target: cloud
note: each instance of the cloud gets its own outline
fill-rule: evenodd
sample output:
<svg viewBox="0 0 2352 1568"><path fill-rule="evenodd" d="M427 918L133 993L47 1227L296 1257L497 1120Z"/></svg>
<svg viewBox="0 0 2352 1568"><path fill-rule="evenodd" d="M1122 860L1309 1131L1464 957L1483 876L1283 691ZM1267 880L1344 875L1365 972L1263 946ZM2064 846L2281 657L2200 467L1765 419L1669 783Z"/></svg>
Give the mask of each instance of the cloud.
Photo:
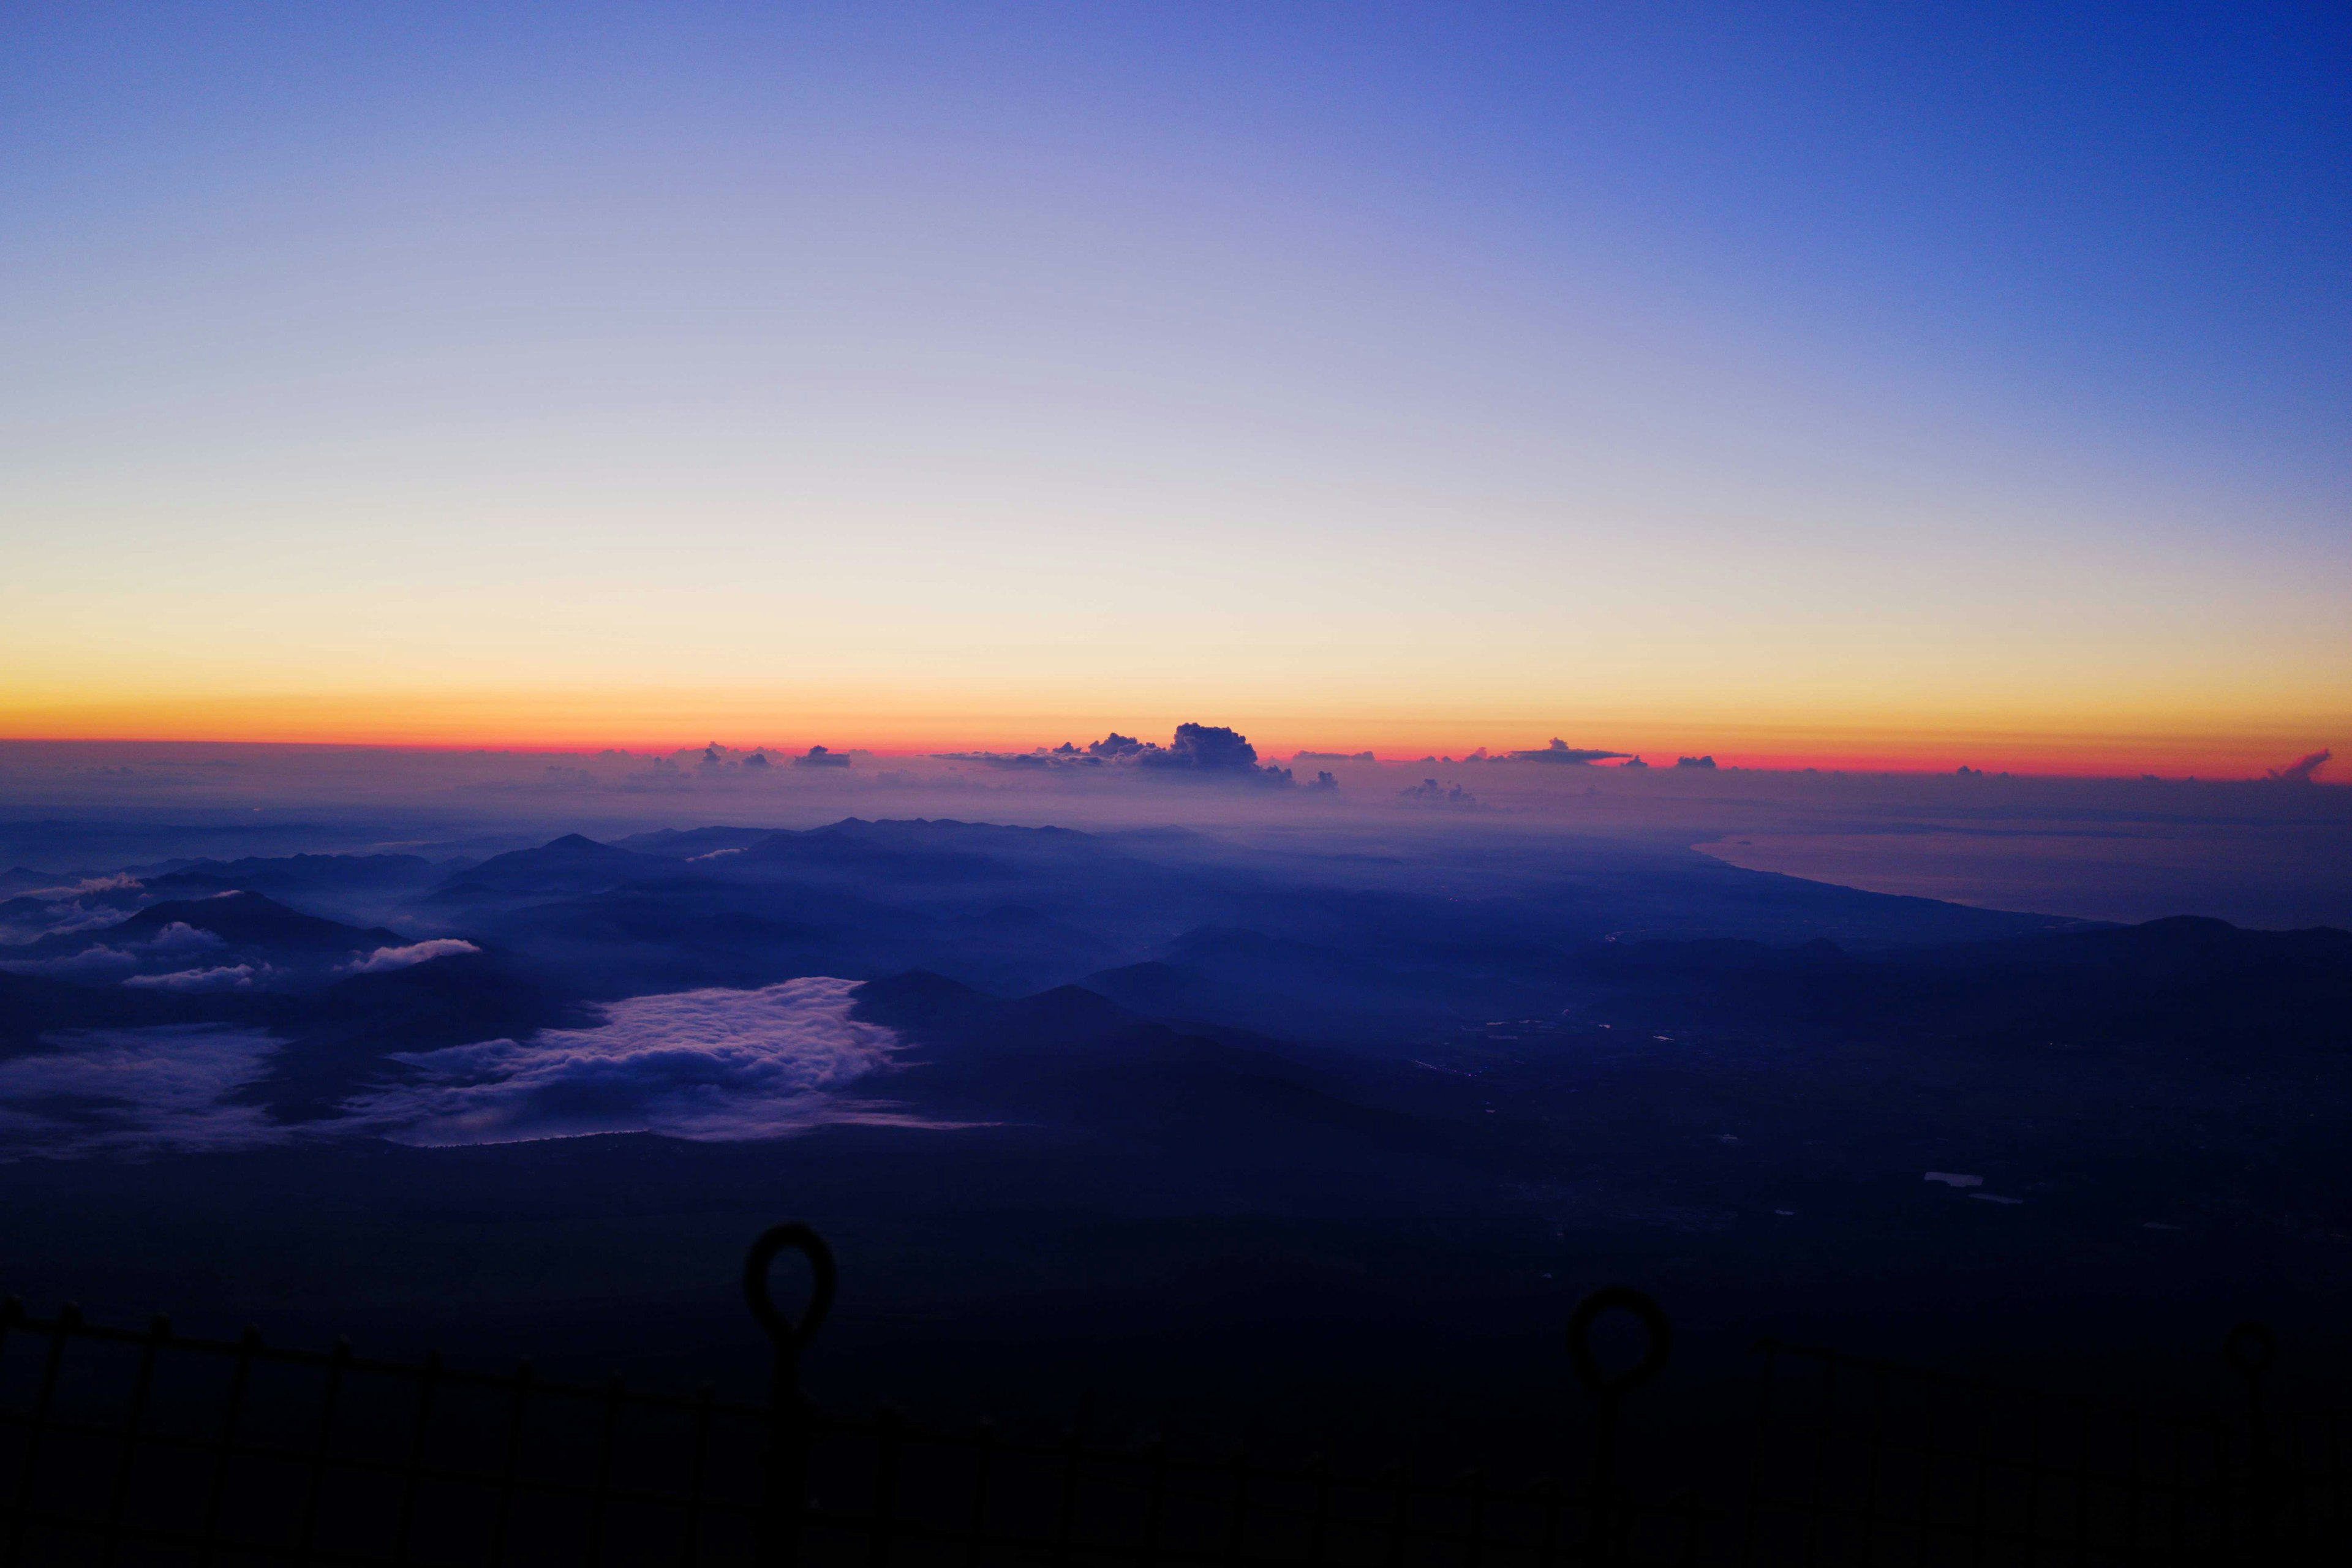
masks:
<svg viewBox="0 0 2352 1568"><path fill-rule="evenodd" d="M173 921L144 942L129 942L118 948L100 942L65 957L0 962L0 970L64 979L107 977L124 968L137 966L156 957L184 959L193 954L219 949L226 945L218 935ZM121 923L120 911L110 911L115 923Z"/></svg>
<svg viewBox="0 0 2352 1568"><path fill-rule="evenodd" d="M1041 746L1026 753L982 752L935 754L938 760L981 763L993 767L1040 773L1085 769L1111 771L1131 767L1166 773L1202 775L1281 785L1295 783L1291 769L1275 765L1259 766L1256 752L1245 737L1229 727L1181 723L1166 747L1114 731L1081 751L1068 742L1051 750Z"/></svg>
<svg viewBox="0 0 2352 1568"><path fill-rule="evenodd" d="M1424 778L1419 785L1398 792L1399 799L1413 805L1439 806L1454 809L1475 809L1478 804L1475 795L1465 790L1457 783L1448 787L1441 785L1437 778Z"/></svg>
<svg viewBox="0 0 2352 1568"><path fill-rule="evenodd" d="M394 1058L415 1071L415 1081L383 1088L350 1102L350 1125L368 1128L398 1142L426 1145L499 1142L606 1132L649 1131L706 1142L773 1137L838 1121L908 1121L884 1107L839 1098L845 1086L887 1068L899 1042L891 1030L851 1017L852 980L809 977L754 990L703 990L635 998L613 1004L599 1028L544 1031L524 1043L506 1038Z"/></svg>
<svg viewBox="0 0 2352 1568"><path fill-rule="evenodd" d="M110 977L120 970L137 966L142 958L135 952L99 944L69 956L47 959L0 962L0 971L62 979Z"/></svg>
<svg viewBox="0 0 2352 1568"><path fill-rule="evenodd" d="M2312 783L2318 770L2332 760L2332 749L2323 748L2283 767L2266 770L2266 777L2273 781L2293 783Z"/></svg>
<svg viewBox="0 0 2352 1568"><path fill-rule="evenodd" d="M47 900L76 898L86 894L112 891L141 890L144 885L141 879L126 872L86 879L74 884L41 889L27 889L21 897Z"/></svg>
<svg viewBox="0 0 2352 1568"><path fill-rule="evenodd" d="M263 1071L278 1044L258 1030L180 1026L58 1036L48 1048L0 1061L0 1159L152 1153L239 1148L283 1141L293 1133L271 1122L258 1107L224 1104L225 1097Z"/></svg>
<svg viewBox="0 0 2352 1568"><path fill-rule="evenodd" d="M1597 761L1615 759L1627 754L1612 751L1570 747L1564 740L1554 737L1544 749L1509 752L1494 760L1537 763L1557 765L1582 765Z"/></svg>
<svg viewBox="0 0 2352 1568"><path fill-rule="evenodd" d="M1675 765L1678 769L1715 770L1717 765L1712 754L1697 756L1680 756Z"/></svg>
<svg viewBox="0 0 2352 1568"><path fill-rule="evenodd" d="M793 766L803 768L847 768L853 764L848 755L832 752L825 745L812 745L805 754L793 760Z"/></svg>
<svg viewBox="0 0 2352 1568"><path fill-rule="evenodd" d="M226 944L216 933L201 930L183 921L173 921L143 945L152 952L168 955L187 953L221 948Z"/></svg>
<svg viewBox="0 0 2352 1568"><path fill-rule="evenodd" d="M267 1070L280 1045L260 1030L188 1026L58 1035L42 1049L0 1061L0 1159L243 1148L299 1138L374 1137L432 1147L643 1130L701 1142L770 1138L837 1121L937 1125L843 1093L851 1084L887 1069L900 1044L894 1031L850 1017L853 980L812 977L753 990L705 990L635 998L611 1005L601 1027L543 1032L526 1042L500 1039L394 1058L414 1078L360 1095L339 1121L281 1127L258 1107L227 1101Z"/></svg>
<svg viewBox="0 0 2352 1568"><path fill-rule="evenodd" d="M1228 727L1187 723L1179 724L1168 748L1150 748L1137 759L1142 765L1202 772L1256 772L1257 753L1244 735Z"/></svg>
<svg viewBox="0 0 2352 1568"><path fill-rule="evenodd" d="M81 931L108 928L121 923L127 918L125 909L107 905L85 906L77 900L52 904L39 914L16 922L22 929L37 931L44 934L69 934Z"/></svg>
<svg viewBox="0 0 2352 1568"><path fill-rule="evenodd" d="M442 957L480 952L476 944L461 939L431 939L400 947L381 947L348 967L351 972L358 973L374 973L403 968Z"/></svg>
<svg viewBox="0 0 2352 1568"><path fill-rule="evenodd" d="M179 992L204 992L250 988L257 975L256 966L249 964L192 969L159 974L128 976L121 983L126 987L160 989Z"/></svg>

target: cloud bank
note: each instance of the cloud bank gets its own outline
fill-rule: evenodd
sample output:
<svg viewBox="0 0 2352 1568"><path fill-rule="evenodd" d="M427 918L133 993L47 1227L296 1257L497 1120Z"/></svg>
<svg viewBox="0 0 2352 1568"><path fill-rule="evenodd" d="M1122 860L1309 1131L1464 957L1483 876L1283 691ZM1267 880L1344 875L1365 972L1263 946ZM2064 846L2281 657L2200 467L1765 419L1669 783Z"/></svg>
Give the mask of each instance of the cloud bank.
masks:
<svg viewBox="0 0 2352 1568"><path fill-rule="evenodd" d="M380 947L350 966L351 973L373 973L403 968L440 957L478 952L479 949L475 943L462 939L446 938L429 940L408 945Z"/></svg>
<svg viewBox="0 0 2352 1568"><path fill-rule="evenodd" d="M2312 783L2318 770L2333 760L2332 749L2323 748L2283 767L2266 770L2266 776L2273 781L2296 783Z"/></svg>
<svg viewBox="0 0 2352 1568"><path fill-rule="evenodd" d="M894 1031L850 1017L852 980L810 977L753 990L706 990L639 997L611 1005L603 1026L398 1056L411 1078L358 1096L340 1120L291 1126L274 1121L264 1108L231 1100L267 1070L281 1045L262 1030L201 1026L58 1034L41 1050L0 1061L0 1158L136 1156L247 1148L294 1141L371 1136L430 1147L642 1131L703 1142L772 1138L835 1122L929 1123L842 1092L858 1080L887 1069L900 1044ZM236 987L237 969L143 977L142 983L178 989Z"/></svg>
<svg viewBox="0 0 2352 1568"><path fill-rule="evenodd" d="M261 1073L278 1045L263 1031L208 1026L184 1026L61 1035L51 1048L0 1061L0 1159L37 1156L145 1155L243 1148L283 1141L292 1135L258 1107L226 1103L226 1096Z"/></svg>
<svg viewBox="0 0 2352 1568"><path fill-rule="evenodd" d="M239 964L190 969L168 973L125 977L122 984L125 987L184 992L239 990L251 988L257 976L268 972L268 966Z"/></svg>
<svg viewBox="0 0 2352 1568"><path fill-rule="evenodd" d="M1179 724L1166 747L1113 731L1082 749L1068 742L1051 749L1041 747L1030 752L937 752L935 760L982 763L992 767L1045 771L1137 768L1160 774L1207 777L1285 786L1296 783L1290 769L1275 764L1260 765L1255 747L1239 732L1228 727L1187 722Z"/></svg>
<svg viewBox="0 0 2352 1568"><path fill-rule="evenodd" d="M649 1131L704 1142L764 1138L837 1121L905 1121L883 1107L843 1100L842 1089L888 1066L899 1042L892 1030L850 1017L852 980L807 978L748 991L710 989L635 998L614 1004L599 1028L542 1032L527 1043L501 1039L394 1058L415 1069L416 1079L364 1095L348 1107L352 1122L400 1142L431 1146L509 1142L606 1132Z"/></svg>

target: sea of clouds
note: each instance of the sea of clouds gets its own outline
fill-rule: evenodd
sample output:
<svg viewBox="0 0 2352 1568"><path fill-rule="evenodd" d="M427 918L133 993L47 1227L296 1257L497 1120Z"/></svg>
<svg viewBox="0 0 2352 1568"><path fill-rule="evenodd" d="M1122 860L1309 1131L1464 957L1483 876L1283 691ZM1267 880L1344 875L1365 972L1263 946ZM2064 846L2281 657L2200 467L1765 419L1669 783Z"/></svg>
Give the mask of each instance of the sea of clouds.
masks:
<svg viewBox="0 0 2352 1568"><path fill-rule="evenodd" d="M0 1061L0 1158L160 1154L359 1136L434 1147L641 1131L703 1142L772 1138L843 1121L918 1123L884 1101L849 1097L849 1087L889 1070L900 1043L892 1030L851 1017L853 981L816 976L750 990L709 989L635 998L610 1005L600 1026L396 1056L397 1076L353 1098L339 1120L289 1126L237 1095L267 1072L283 1044L261 1030L199 1026L89 1032L51 1037L43 1049Z"/></svg>
<svg viewBox="0 0 2352 1568"><path fill-rule="evenodd" d="M845 1100L840 1092L857 1080L887 1068L899 1042L892 1030L851 1016L853 982L818 976L747 991L709 989L634 998L610 1005L604 1024L589 1029L542 1031L527 1042L501 1039L400 1057L417 1077L352 1102L352 1118L404 1142L440 1146L636 1131L709 1142L768 1137L844 1121L898 1121L886 1106Z"/></svg>

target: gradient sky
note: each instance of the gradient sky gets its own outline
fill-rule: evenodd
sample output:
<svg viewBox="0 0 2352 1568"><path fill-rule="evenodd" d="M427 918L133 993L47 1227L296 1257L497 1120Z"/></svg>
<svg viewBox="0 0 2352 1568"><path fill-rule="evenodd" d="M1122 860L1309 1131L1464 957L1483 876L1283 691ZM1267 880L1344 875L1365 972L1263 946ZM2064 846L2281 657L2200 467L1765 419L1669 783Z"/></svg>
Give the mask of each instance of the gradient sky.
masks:
<svg viewBox="0 0 2352 1568"><path fill-rule="evenodd" d="M620 744L808 737L884 746L1026 744L1193 719L1236 723L1271 747L1584 743L1788 759L2242 771L2352 737L2352 15L2342 8L1299 6L9 6L0 27L0 735Z"/></svg>

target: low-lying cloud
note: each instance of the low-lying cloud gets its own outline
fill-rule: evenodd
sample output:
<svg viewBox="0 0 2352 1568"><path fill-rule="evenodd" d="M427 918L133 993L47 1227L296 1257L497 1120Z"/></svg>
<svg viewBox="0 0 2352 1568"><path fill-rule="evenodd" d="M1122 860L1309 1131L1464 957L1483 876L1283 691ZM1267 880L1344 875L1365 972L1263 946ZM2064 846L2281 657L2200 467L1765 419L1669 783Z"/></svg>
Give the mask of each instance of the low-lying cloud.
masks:
<svg viewBox="0 0 2352 1568"><path fill-rule="evenodd" d="M19 973L62 980L100 981L110 979L125 969L135 968L142 960L138 952L126 949L118 949L100 943L72 954L43 959L0 961L0 973Z"/></svg>
<svg viewBox="0 0 2352 1568"><path fill-rule="evenodd" d="M446 938L429 940L408 945L380 947L347 967L353 973L373 973L404 968L441 957L474 953L481 951L475 943L462 939Z"/></svg>
<svg viewBox="0 0 2352 1568"><path fill-rule="evenodd" d="M126 987L183 992L205 992L250 989L263 970L250 963L211 967L201 967L162 973L128 976L121 983Z"/></svg>
<svg viewBox="0 0 2352 1568"><path fill-rule="evenodd" d="M648 1131L704 1142L765 1138L838 1121L908 1121L885 1106L843 1100L842 1089L887 1067L899 1043L892 1030L851 1017L852 980L806 978L749 991L712 989L641 997L613 1004L601 1027L541 1032L527 1042L501 1039L394 1058L415 1070L415 1080L363 1095L348 1107L352 1120L398 1142L431 1145L497 1142L609 1132Z"/></svg>
<svg viewBox="0 0 2352 1568"><path fill-rule="evenodd" d="M702 990L635 998L610 1005L603 1025L394 1057L409 1076L355 1097L341 1119L288 1126L235 1097L266 1072L283 1046L263 1030L210 1026L59 1033L37 1050L0 1062L0 1160L205 1152L359 1136L435 1147L641 1131L699 1141L761 1140L839 1122L929 1125L881 1101L847 1098L850 1086L888 1068L900 1043L893 1030L851 1017L852 980L810 977L752 990ZM231 970L139 979L177 989L236 984Z"/></svg>
<svg viewBox="0 0 2352 1568"><path fill-rule="evenodd" d="M0 1159L42 1156L139 1155L232 1149L281 1142L292 1135L258 1107L228 1103L233 1091L262 1072L278 1045L263 1031L206 1025L68 1034L51 1041L53 1047L0 1061Z"/></svg>

